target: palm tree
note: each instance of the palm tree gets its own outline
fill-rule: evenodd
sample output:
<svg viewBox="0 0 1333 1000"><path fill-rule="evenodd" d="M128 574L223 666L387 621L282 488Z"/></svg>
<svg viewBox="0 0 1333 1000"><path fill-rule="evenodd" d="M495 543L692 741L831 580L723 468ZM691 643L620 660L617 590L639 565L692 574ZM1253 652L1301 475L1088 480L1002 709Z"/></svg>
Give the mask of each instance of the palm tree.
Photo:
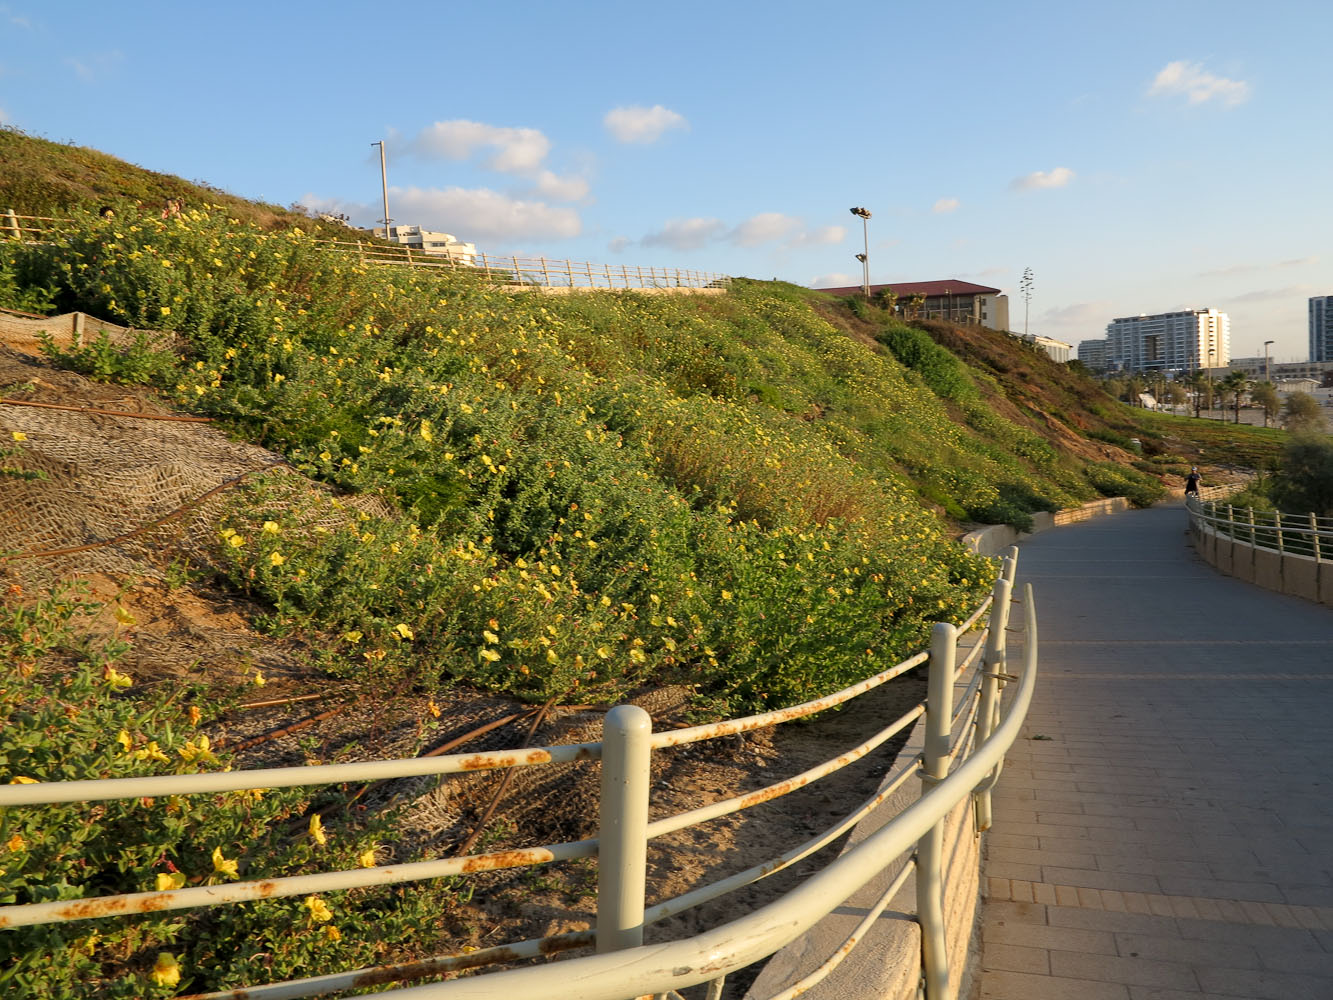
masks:
<svg viewBox="0 0 1333 1000"><path fill-rule="evenodd" d="M1234 422L1238 425L1241 400L1250 382L1242 371L1232 371L1220 382L1220 387L1224 394L1229 394L1232 398L1233 407L1235 416Z"/></svg>

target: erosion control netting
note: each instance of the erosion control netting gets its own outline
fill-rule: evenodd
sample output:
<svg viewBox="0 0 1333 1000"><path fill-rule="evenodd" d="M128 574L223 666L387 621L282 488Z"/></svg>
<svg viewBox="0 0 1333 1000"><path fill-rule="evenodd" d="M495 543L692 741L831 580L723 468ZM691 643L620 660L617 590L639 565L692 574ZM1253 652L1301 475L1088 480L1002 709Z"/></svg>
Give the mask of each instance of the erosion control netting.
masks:
<svg viewBox="0 0 1333 1000"><path fill-rule="evenodd" d="M159 576L173 558L203 559L230 490L244 479L267 470L281 470L280 457L259 447L232 441L210 423L155 419L131 414L171 415L149 393L88 381L0 345L0 398L14 401L0 404L0 465L7 470L0 478L0 573L21 582L42 583L93 573ZM320 488L293 474L289 477L294 494ZM372 500L353 506L382 513L382 504ZM23 405L27 401L83 409L60 409ZM85 410L119 411L114 415Z"/></svg>

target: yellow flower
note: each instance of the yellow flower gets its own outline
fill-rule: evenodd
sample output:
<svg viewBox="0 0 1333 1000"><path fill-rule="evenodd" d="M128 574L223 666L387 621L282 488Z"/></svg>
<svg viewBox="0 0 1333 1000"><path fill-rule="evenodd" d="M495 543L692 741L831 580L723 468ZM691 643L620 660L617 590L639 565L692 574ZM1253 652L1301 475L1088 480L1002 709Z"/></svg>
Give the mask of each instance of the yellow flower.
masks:
<svg viewBox="0 0 1333 1000"><path fill-rule="evenodd" d="M156 890L160 892L173 891L182 887L185 883L186 877L183 872L175 872L171 873L159 873L156 877Z"/></svg>
<svg viewBox="0 0 1333 1000"><path fill-rule="evenodd" d="M119 604L113 607L114 616L119 623L125 625L132 625L137 624L137 621L131 613Z"/></svg>
<svg viewBox="0 0 1333 1000"><path fill-rule="evenodd" d="M441 711L439 707L432 698L428 703L427 710L434 718L439 718L441 714Z"/></svg>
<svg viewBox="0 0 1333 1000"><path fill-rule="evenodd" d="M629 655L632 661L636 663L643 663L646 658L644 653L639 648L634 648L630 650Z"/></svg>
<svg viewBox="0 0 1333 1000"><path fill-rule="evenodd" d="M132 739L126 729L121 729L115 740L123 747L123 752L128 753L132 750Z"/></svg>
<svg viewBox="0 0 1333 1000"><path fill-rule="evenodd" d="M321 928L321 932L329 942L335 942L340 941L342 936L338 928L331 923Z"/></svg>
<svg viewBox="0 0 1333 1000"><path fill-rule="evenodd" d="M214 847L211 858L214 868L214 873L225 876L233 877L237 876L238 861L235 859L226 859L223 855L221 847Z"/></svg>
<svg viewBox="0 0 1333 1000"><path fill-rule="evenodd" d="M487 643L495 644L499 642L499 636L488 630L483 630L483 637Z"/></svg>
<svg viewBox="0 0 1333 1000"><path fill-rule="evenodd" d="M317 896L307 896L302 905L308 910L312 920L319 923L323 923L329 921L332 917L332 912L328 906Z"/></svg>
<svg viewBox="0 0 1333 1000"><path fill-rule="evenodd" d="M158 954L156 961L150 976L154 983L160 986L174 987L179 984L181 973L180 965L172 953L163 952Z"/></svg>
<svg viewBox="0 0 1333 1000"><path fill-rule="evenodd" d="M420 435L423 440L429 443L433 440L433 436L430 423L428 420L423 420L419 432Z"/></svg>
<svg viewBox="0 0 1333 1000"><path fill-rule="evenodd" d="M171 315L171 308L168 306L161 306L161 315L166 316Z"/></svg>
<svg viewBox="0 0 1333 1000"><path fill-rule="evenodd" d="M27 436L24 432L18 431L12 431L12 439L15 441L23 441L27 440Z"/></svg>
<svg viewBox="0 0 1333 1000"><path fill-rule="evenodd" d="M400 623L393 630L400 639L407 640L411 640L415 637L412 631L406 624Z"/></svg>
<svg viewBox="0 0 1333 1000"><path fill-rule="evenodd" d="M489 662L493 662L497 661L501 658L501 654L491 649L487 648L479 651L479 657Z"/></svg>
<svg viewBox="0 0 1333 1000"><path fill-rule="evenodd" d="M343 632L343 638L350 643L355 644L359 643L363 637L363 632L354 630L352 631Z"/></svg>
<svg viewBox="0 0 1333 1000"><path fill-rule="evenodd" d="M201 718L201 711L196 705L190 705L188 711L188 716L189 720L192 725L198 725Z"/></svg>
<svg viewBox="0 0 1333 1000"><path fill-rule="evenodd" d="M322 825L322 820L319 814L315 814L310 817L308 831L312 839L321 846L325 845L327 841L327 836Z"/></svg>
<svg viewBox="0 0 1333 1000"><path fill-rule="evenodd" d="M601 646L596 649L597 656L602 659L607 659L611 656L609 649L605 646Z"/></svg>
<svg viewBox="0 0 1333 1000"><path fill-rule="evenodd" d="M268 520L263 523L262 528L263 533L276 535L280 533L279 525L276 522Z"/></svg>
<svg viewBox="0 0 1333 1000"><path fill-rule="evenodd" d="M150 741L146 746L134 751L134 757L139 760L149 760L166 761L169 759L158 745L157 741Z"/></svg>
<svg viewBox="0 0 1333 1000"><path fill-rule="evenodd" d="M724 601L730 601L732 598L732 592L725 590L721 590L721 596Z"/></svg>
<svg viewBox="0 0 1333 1000"><path fill-rule="evenodd" d="M262 687L267 683L266 679L260 670L256 669L255 673L252 679L253 686Z"/></svg>
<svg viewBox="0 0 1333 1000"><path fill-rule="evenodd" d="M9 784L32 784L39 783L38 780L30 777L20 775L12 778L9 782Z"/></svg>
<svg viewBox="0 0 1333 1000"><path fill-rule="evenodd" d="M270 552L269 561L272 567L278 567L284 564L286 560L284 556L276 550L271 553Z"/></svg>
<svg viewBox="0 0 1333 1000"><path fill-rule="evenodd" d="M227 539L229 546L235 548L239 548L245 544L245 540L240 534L232 534Z"/></svg>
<svg viewBox="0 0 1333 1000"><path fill-rule="evenodd" d="M198 745L192 741L188 741L183 748L178 749L178 754L187 762L193 762L208 763L217 761L215 756L211 751L209 737L205 734L200 734Z"/></svg>
<svg viewBox="0 0 1333 1000"><path fill-rule="evenodd" d="M9 851L16 853L26 848L26 843L23 837L16 832L9 840L6 845Z"/></svg>
<svg viewBox="0 0 1333 1000"><path fill-rule="evenodd" d="M376 848L373 846L361 852L358 856L358 862L361 867L366 868L372 868L376 866Z"/></svg>
<svg viewBox="0 0 1333 1000"><path fill-rule="evenodd" d="M111 687L118 690L127 688L132 685L132 681L131 677L118 671L113 667L108 664L104 668L104 678Z"/></svg>

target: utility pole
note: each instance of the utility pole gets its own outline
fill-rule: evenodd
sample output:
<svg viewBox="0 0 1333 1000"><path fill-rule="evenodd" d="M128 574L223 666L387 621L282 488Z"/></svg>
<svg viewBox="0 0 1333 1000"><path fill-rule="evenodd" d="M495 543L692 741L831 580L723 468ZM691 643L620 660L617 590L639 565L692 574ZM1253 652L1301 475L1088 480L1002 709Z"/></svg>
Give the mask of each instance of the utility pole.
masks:
<svg viewBox="0 0 1333 1000"><path fill-rule="evenodd" d="M1032 269L1028 266L1024 271L1020 283L1020 293L1025 302L1024 333L1025 338L1028 334L1028 325L1030 301L1032 294L1034 281Z"/></svg>
<svg viewBox="0 0 1333 1000"><path fill-rule="evenodd" d="M855 255L863 266L863 293L866 299L870 298L869 281L868 252L868 221L872 213L864 207L851 207L850 213L861 218L863 225L864 252Z"/></svg>
<svg viewBox="0 0 1333 1000"><path fill-rule="evenodd" d="M1264 342L1265 354L1265 361L1264 376L1265 382L1271 383L1271 371L1270 348L1274 341L1269 340Z"/></svg>
<svg viewBox="0 0 1333 1000"><path fill-rule="evenodd" d="M383 202L383 212L384 236L387 241L390 237L389 228L391 221L389 214L387 191L387 173L384 140L370 143L374 146L379 146L381 166Z"/></svg>

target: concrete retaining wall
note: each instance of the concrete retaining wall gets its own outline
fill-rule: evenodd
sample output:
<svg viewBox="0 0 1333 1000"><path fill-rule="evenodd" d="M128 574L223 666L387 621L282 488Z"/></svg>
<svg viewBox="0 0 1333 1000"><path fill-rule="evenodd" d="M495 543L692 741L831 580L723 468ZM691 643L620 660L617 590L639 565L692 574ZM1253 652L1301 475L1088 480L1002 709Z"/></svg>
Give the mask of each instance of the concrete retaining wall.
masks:
<svg viewBox="0 0 1333 1000"><path fill-rule="evenodd" d="M1196 552L1207 562L1221 572L1271 590L1299 597L1333 607L1333 562L1252 545L1247 542L1223 535L1210 526L1194 522L1191 526L1190 536Z"/></svg>
<svg viewBox="0 0 1333 1000"><path fill-rule="evenodd" d="M986 556L1002 555L1009 547L1032 535L1056 526L1073 523L1124 511L1129 508L1129 501L1121 496L1094 501L1076 508L1053 513L1041 512L1033 514L1033 531L1022 533L1008 525L994 525L979 529L962 536L961 543L973 552Z"/></svg>

